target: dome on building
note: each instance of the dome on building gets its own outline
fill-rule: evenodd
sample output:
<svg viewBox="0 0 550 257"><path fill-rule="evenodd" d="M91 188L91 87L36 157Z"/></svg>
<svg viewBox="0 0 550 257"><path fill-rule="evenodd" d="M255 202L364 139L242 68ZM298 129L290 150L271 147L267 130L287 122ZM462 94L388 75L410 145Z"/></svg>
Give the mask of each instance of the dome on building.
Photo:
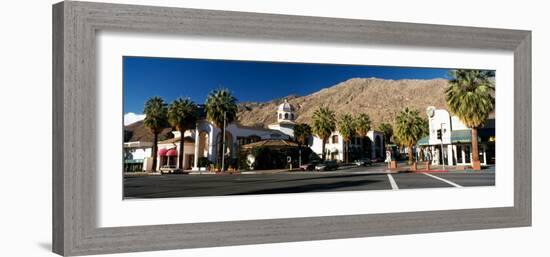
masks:
<svg viewBox="0 0 550 257"><path fill-rule="evenodd" d="M277 111L277 119L278 123L293 123L296 117L294 112L295 110L293 106L285 99L283 103L278 106Z"/></svg>
<svg viewBox="0 0 550 257"><path fill-rule="evenodd" d="M292 112L294 111L294 107L289 103L288 102L286 98L283 103L279 105L277 110L283 112Z"/></svg>

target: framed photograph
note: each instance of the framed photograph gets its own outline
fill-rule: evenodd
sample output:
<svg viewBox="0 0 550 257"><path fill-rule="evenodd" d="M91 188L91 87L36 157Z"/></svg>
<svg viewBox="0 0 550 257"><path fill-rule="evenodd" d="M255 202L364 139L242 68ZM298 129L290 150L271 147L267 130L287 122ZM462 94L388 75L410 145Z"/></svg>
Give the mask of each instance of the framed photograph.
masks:
<svg viewBox="0 0 550 257"><path fill-rule="evenodd" d="M531 31L219 11L68 1L53 5L53 251L64 256L376 236L531 226Z"/></svg>

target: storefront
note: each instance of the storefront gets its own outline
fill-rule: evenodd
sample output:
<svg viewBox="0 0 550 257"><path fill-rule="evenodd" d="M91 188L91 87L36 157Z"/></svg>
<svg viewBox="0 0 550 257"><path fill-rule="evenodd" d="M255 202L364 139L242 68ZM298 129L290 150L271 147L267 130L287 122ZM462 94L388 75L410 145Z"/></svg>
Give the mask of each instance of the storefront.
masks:
<svg viewBox="0 0 550 257"><path fill-rule="evenodd" d="M449 115L449 112L443 109L437 109L428 106L427 111L429 127L429 135L422 138L417 142L417 150L416 148L417 159L423 161L429 161L434 165L450 165L467 166L472 164L473 157L472 154L472 131L461 122L458 117ZM484 125L478 129L478 148L480 165L495 164L495 132L494 123L495 125L494 115L491 115Z"/></svg>

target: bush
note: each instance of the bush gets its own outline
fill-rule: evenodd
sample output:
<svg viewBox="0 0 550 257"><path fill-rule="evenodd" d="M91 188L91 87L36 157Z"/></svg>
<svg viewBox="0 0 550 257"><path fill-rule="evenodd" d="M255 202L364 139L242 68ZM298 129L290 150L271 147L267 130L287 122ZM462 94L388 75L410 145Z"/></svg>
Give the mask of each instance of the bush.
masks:
<svg viewBox="0 0 550 257"><path fill-rule="evenodd" d="M249 170L250 168L250 164L248 160L246 159L248 158L239 158L238 169L241 170Z"/></svg>
<svg viewBox="0 0 550 257"><path fill-rule="evenodd" d="M206 157L200 157L198 160L198 167L207 167L211 164L210 160Z"/></svg>

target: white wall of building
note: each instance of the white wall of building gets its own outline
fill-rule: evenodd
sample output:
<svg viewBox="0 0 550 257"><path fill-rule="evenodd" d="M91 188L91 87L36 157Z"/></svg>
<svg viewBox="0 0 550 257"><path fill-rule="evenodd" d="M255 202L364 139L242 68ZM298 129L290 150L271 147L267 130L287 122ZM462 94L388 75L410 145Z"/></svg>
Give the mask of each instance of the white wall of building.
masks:
<svg viewBox="0 0 550 257"><path fill-rule="evenodd" d="M325 148L327 159L331 159L331 154L335 153L336 159L340 161L344 160L344 143L341 134L337 131L332 133L326 143ZM376 158L376 146L375 141L377 136L380 137L380 142L381 146L377 149L379 150L379 155L383 157L385 154L384 146L385 144L384 140L383 133L376 131L368 131L367 136L371 141L371 158ZM312 136L310 139L310 149L322 158L322 139L316 136ZM360 140L357 145L353 143L353 139L350 142L350 149L353 147L360 147ZM332 136L337 136L338 138L337 142L335 143Z"/></svg>
<svg viewBox="0 0 550 257"><path fill-rule="evenodd" d="M343 160L343 152L344 148L341 136L339 132L333 132L327 140L325 145L326 159L331 159L331 155L333 154L337 155L337 160ZM310 140L310 149L322 158L322 152L323 140L316 136L312 136ZM333 138L335 136L339 137L337 143L334 143Z"/></svg>
<svg viewBox="0 0 550 257"><path fill-rule="evenodd" d="M294 124L289 124L291 123L286 124L282 123L284 124L272 124L268 125L268 128L271 129L280 131L290 137L294 137Z"/></svg>
<svg viewBox="0 0 550 257"><path fill-rule="evenodd" d="M133 142L126 142L123 144L125 155L125 159L132 160L142 160L148 157L151 157L152 149L152 143L148 142L135 141Z"/></svg>
<svg viewBox="0 0 550 257"><path fill-rule="evenodd" d="M142 160L148 157L151 157L152 149L153 148L126 148L125 150L126 154L128 154L132 157L127 159L138 160Z"/></svg>
<svg viewBox="0 0 550 257"><path fill-rule="evenodd" d="M447 144L451 144L451 117L448 111L441 109L436 109L432 117L428 117L429 129L429 145L442 144L440 143ZM437 130L441 129L442 133L442 139L437 139Z"/></svg>
<svg viewBox="0 0 550 257"><path fill-rule="evenodd" d="M463 124L457 116L451 116L452 131L453 130L465 130L470 129L465 125Z"/></svg>
<svg viewBox="0 0 550 257"><path fill-rule="evenodd" d="M367 137L371 140L371 158L376 158L376 156L377 152L379 156L383 158L385 155L385 149L384 135L383 133L379 131L374 131L372 130L367 133ZM378 145L377 142L377 138L379 138Z"/></svg>

